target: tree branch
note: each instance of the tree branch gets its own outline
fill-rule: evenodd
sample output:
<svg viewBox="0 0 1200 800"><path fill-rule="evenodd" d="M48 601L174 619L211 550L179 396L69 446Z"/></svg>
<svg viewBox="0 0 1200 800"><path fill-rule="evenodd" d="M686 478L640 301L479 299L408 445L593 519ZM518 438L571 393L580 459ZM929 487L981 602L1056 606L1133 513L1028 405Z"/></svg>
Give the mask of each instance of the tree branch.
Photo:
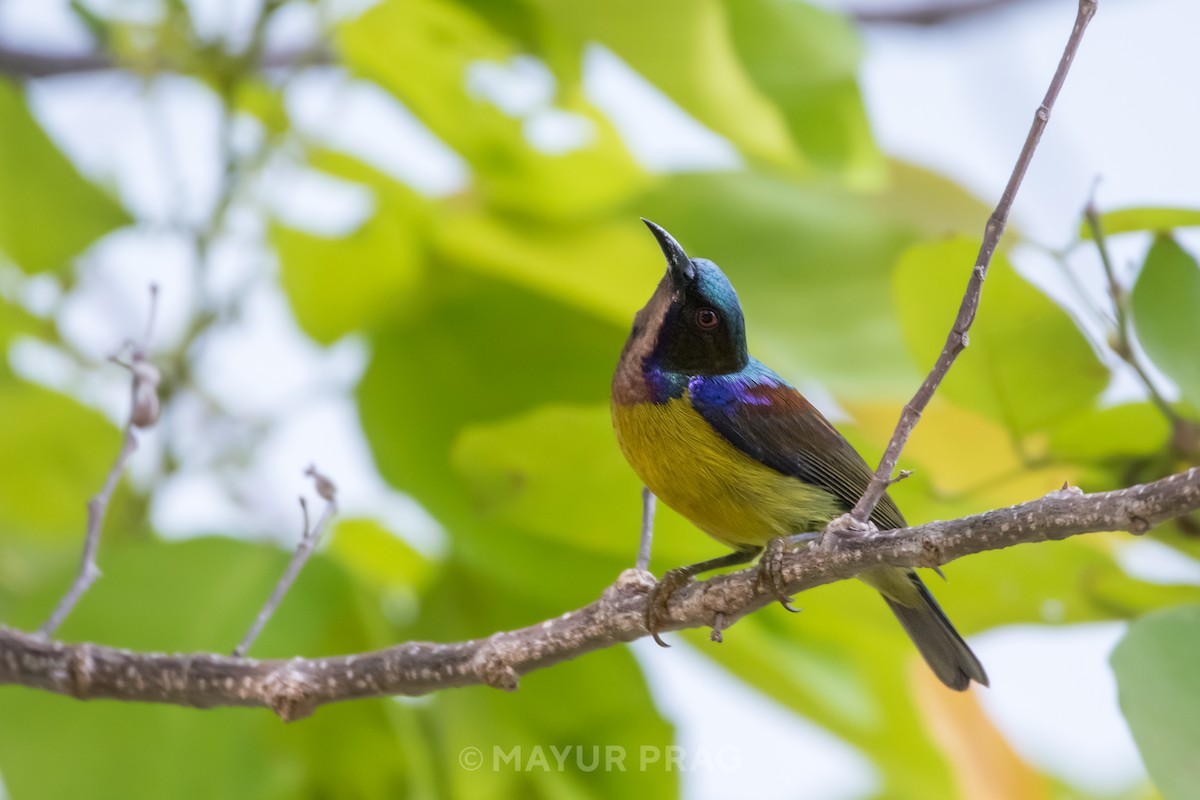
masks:
<svg viewBox="0 0 1200 800"><path fill-rule="evenodd" d="M904 409L879 465L867 489L850 514L852 520L860 526L865 526L873 510L888 488L901 453L923 412L958 355L968 345L968 333L978 310L983 283L993 255L1005 228L1016 195L1051 114L1052 109L1068 73L1084 33L1096 10L1098 0L1080 0L1072 31L1044 99L1036 112L1024 144L998 204L986 224L981 246L956 318L942 351L928 375Z"/></svg>
<svg viewBox="0 0 1200 800"><path fill-rule="evenodd" d="M516 690L521 675L603 648L644 637L644 605L654 578L644 571L627 570L591 604L538 624L476 640L453 643L412 642L369 653L326 658L259 661L204 653L179 655L143 654L94 645L51 642L0 625L0 684L17 684L83 699L106 698L207 708L218 706L265 706L289 722L306 716L321 704L351 699L395 695L419 695L447 688L483 684L508 691ZM1127 530L1140 535L1157 523L1200 509L1200 466L1164 479L1118 491L1089 494L1066 488L1033 501L951 521L942 521L840 541L833 548L812 547L783 554L783 575L790 593L848 578L877 565L934 567L970 554L1097 531ZM716 632L775 600L774 593L763 593L754 567L685 586L671 597L664 630L712 626Z"/></svg>

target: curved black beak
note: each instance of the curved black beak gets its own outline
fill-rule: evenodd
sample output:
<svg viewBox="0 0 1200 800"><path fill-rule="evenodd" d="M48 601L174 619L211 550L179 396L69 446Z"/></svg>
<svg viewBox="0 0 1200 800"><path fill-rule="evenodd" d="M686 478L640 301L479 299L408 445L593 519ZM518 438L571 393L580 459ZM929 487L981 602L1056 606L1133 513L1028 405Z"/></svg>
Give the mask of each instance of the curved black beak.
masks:
<svg viewBox="0 0 1200 800"><path fill-rule="evenodd" d="M668 263L668 270L676 287L682 290L692 283L696 276L696 270L687 254L675 239L664 229L650 220L642 218L642 220L655 236Z"/></svg>

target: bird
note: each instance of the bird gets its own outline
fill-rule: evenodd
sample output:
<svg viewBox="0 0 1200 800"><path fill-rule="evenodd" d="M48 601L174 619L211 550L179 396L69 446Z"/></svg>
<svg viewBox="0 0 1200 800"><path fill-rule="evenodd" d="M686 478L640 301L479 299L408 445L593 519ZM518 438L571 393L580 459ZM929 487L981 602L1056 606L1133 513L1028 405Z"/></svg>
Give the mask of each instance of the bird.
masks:
<svg viewBox="0 0 1200 800"><path fill-rule="evenodd" d="M701 573L749 562L785 537L823 530L829 522L851 510L869 484L873 473L859 453L797 389L748 352L744 317L737 294L723 271L709 259L690 258L671 234L645 218L667 261L667 270L647 303L636 315L613 377L610 412L620 450L650 492L732 552L667 572L650 593L644 623L659 644L658 626L672 593ZM965 691L972 682L989 685L984 667L953 626L915 570L891 566L871 568L856 576L880 593L934 674L950 689ZM884 494L869 518L881 531L906 527L905 519L890 495Z"/></svg>

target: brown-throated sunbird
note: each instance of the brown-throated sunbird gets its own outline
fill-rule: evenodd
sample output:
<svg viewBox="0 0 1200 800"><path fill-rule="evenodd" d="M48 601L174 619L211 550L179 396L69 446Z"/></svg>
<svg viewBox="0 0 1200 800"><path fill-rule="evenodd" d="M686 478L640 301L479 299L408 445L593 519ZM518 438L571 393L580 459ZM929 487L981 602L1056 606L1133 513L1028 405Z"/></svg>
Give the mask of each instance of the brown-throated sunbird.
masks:
<svg viewBox="0 0 1200 800"><path fill-rule="evenodd" d="M647 304L637 314L613 379L612 418L620 448L640 478L658 498L735 552L668 572L647 601L647 626L661 645L656 626L672 591L696 574L753 560L773 538L822 530L831 520L849 511L867 488L873 472L849 443L801 393L747 352L743 314L734 288L717 265L705 259L691 259L670 234L645 219L668 261L667 271ZM954 628L914 570L884 566L865 571L857 577L878 590L937 677L951 689L966 690L971 680L988 685L983 666ZM880 530L906 527L894 500L885 494L870 517Z"/></svg>

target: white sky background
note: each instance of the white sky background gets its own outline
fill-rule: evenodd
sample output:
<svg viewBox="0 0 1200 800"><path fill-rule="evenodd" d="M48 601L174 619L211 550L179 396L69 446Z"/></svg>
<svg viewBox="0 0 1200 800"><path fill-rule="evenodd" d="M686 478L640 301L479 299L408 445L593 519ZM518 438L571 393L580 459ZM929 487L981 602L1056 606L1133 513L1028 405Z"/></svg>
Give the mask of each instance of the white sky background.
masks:
<svg viewBox="0 0 1200 800"><path fill-rule="evenodd" d="M241 320L209 341L199 358L200 381L252 423L229 423L230 431L197 433L192 464L159 490L153 510L155 527L175 537L217 529L288 539L299 529L294 497L307 489L300 472L312 460L339 481L347 514L375 515L426 549L437 549L441 533L413 504L387 487L373 469L350 394L366 362L365 348L353 340L322 350L300 334L268 268L265 277L246 286L238 276L271 260L260 248L261 220L238 210L215 258L211 289L248 297ZM1013 223L1035 241L1057 247L1068 241L1097 174L1101 208L1143 204L1200 207L1200 158L1195 157L1200 118L1200 51L1193 44L1200 16L1196 0L1103 0L1013 211ZM163 79L145 91L130 79L109 75L38 82L31 91L36 115L86 173L117 188L126 207L163 227L111 235L83 260L86 292L61 315L64 331L83 351L102 359L142 324L146 285L153 279L163 286L158 339L164 344L179 336L193 295L194 266L185 243L166 223L201 218L216 190L215 112L211 97L190 80ZM862 83L876 134L887 152L944 172L989 202L998 197L1059 55L1074 14L1075 0L1044 0L935 29L868 28ZM980 697L995 721L1030 762L1090 791L1115 791L1140 781L1144 771L1118 710L1107 654L1121 633L1120 624L997 630L972 639L994 682ZM692 753L738 743L739 769L709 769L684 775L688 798L712 798L752 794L760 798L852 798L876 787L869 763L846 746L729 678L683 645L663 652L642 642L634 646L665 712L679 723L681 743ZM469 180L464 165L378 90L328 69L299 79L287 100L298 125L427 192L446 194ZM686 119L605 50L588 53L588 93L612 116L643 163L664 170L727 166L738 159L725 142ZM282 165L267 172L262 195L291 222L340 233L371 212L370 196ZM42 49L78 49L88 44L60 0L0 0L0 42ZM479 92L515 104L534 135L562 143L579 132L544 108L547 89L536 65L473 74ZM40 348L22 345L12 355L26 373L81 394L119 419L128 390L123 374L95 376ZM248 493L211 475L223 437L237 437L240 425L271 423L267 442L241 476ZM1199 568L1146 541L1128 549L1127 567L1144 577L1200 583ZM245 18L253 0L193 0L202 23L215 33ZM1022 272L1057 295L1063 286L1046 259L1027 247L1015 255ZM301 41L316 25L301 9L272 35L278 41ZM1146 242L1129 236L1116 242L1119 266L1133 260ZM1085 253L1074 266L1094 286L1099 266ZM53 300L49 288L36 284L25 297L34 306ZM1110 396L1128 395L1133 383L1118 381ZM910 4L858 0L856 7ZM112 0L104 6L138 8Z"/></svg>

